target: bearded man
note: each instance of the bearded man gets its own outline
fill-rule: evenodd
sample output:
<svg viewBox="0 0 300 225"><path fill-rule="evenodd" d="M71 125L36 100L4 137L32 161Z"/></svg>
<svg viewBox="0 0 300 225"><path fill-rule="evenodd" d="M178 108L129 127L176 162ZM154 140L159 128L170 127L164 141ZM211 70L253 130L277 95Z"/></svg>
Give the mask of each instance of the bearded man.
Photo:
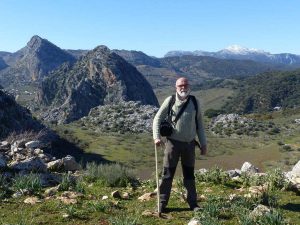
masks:
<svg viewBox="0 0 300 225"><path fill-rule="evenodd" d="M197 203L197 195L195 183L194 169L195 163L195 138L197 135L200 142L201 155L205 155L207 151L207 146L203 122L200 106L200 102L193 96L190 95L190 86L187 78L181 77L176 82L176 94L166 98L155 116L153 123L153 135L154 143L158 146L162 144L162 138L160 132L160 125L170 113L171 120L173 124L172 134L167 137L165 145L163 165L163 174L160 186L159 185L160 197L160 212L166 212L166 208L169 200L173 179L179 159L181 159L183 178L183 182L187 192L187 201L191 210L198 211L199 207ZM180 114L179 119L175 116Z"/></svg>

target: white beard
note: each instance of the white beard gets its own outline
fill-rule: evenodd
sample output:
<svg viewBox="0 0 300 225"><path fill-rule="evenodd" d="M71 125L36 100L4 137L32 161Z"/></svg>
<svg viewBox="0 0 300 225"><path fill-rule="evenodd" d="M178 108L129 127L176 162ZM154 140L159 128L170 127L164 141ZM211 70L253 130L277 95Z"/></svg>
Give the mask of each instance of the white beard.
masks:
<svg viewBox="0 0 300 225"><path fill-rule="evenodd" d="M178 94L181 98L185 98L188 97L189 93L190 95L190 90L186 90L188 91L179 91L177 92Z"/></svg>

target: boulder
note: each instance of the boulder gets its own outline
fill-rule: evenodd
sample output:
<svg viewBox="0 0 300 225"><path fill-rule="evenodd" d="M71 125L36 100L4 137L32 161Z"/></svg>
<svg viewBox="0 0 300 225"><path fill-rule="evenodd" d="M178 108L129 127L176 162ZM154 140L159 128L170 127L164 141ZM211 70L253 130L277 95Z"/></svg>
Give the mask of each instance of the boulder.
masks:
<svg viewBox="0 0 300 225"><path fill-rule="evenodd" d="M292 172L294 176L300 177L300 159L293 168L292 171Z"/></svg>
<svg viewBox="0 0 300 225"><path fill-rule="evenodd" d="M50 171L60 171L63 167L63 160L61 159L57 159L59 160L52 161L47 163L47 169Z"/></svg>
<svg viewBox="0 0 300 225"><path fill-rule="evenodd" d="M259 171L258 168L255 167L255 166L248 162L246 162L242 165L241 172L251 173L254 174L252 173L257 173Z"/></svg>
<svg viewBox="0 0 300 225"><path fill-rule="evenodd" d="M14 161L8 165L12 169L23 170L32 171L45 172L47 171L47 167L45 163L40 159L38 158L32 157L19 162L18 161Z"/></svg>
<svg viewBox="0 0 300 225"><path fill-rule="evenodd" d="M259 204L261 205L259 205L249 214L250 218L254 218L254 219L262 216L268 213L270 213L270 209L266 206Z"/></svg>
<svg viewBox="0 0 300 225"><path fill-rule="evenodd" d="M72 171L79 170L81 169L80 165L76 162L74 157L69 155L65 156L67 157L62 158L63 165L65 170L68 171Z"/></svg>

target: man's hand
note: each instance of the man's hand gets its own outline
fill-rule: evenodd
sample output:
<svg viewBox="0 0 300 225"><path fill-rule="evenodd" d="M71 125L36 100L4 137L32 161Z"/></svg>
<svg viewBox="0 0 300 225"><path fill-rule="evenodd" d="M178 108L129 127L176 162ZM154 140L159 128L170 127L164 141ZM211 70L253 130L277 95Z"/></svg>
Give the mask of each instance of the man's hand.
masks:
<svg viewBox="0 0 300 225"><path fill-rule="evenodd" d="M154 142L156 146L160 146L162 143L161 139L155 139Z"/></svg>
<svg viewBox="0 0 300 225"><path fill-rule="evenodd" d="M201 146L200 151L201 149L200 154L202 155L206 155L207 153L207 147L208 146L205 145Z"/></svg>

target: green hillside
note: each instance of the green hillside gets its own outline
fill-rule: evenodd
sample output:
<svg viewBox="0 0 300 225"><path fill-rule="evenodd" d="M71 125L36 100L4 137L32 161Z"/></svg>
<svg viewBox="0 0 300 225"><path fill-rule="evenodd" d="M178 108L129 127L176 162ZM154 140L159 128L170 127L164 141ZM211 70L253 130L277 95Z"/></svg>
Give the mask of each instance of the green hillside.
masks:
<svg viewBox="0 0 300 225"><path fill-rule="evenodd" d="M244 80L239 83L238 92L230 101L225 107L226 110L232 112L246 113L257 112L264 112L273 110L275 107L292 108L300 106L300 70L294 70L296 71L281 72L277 71L271 72L267 72Z"/></svg>

